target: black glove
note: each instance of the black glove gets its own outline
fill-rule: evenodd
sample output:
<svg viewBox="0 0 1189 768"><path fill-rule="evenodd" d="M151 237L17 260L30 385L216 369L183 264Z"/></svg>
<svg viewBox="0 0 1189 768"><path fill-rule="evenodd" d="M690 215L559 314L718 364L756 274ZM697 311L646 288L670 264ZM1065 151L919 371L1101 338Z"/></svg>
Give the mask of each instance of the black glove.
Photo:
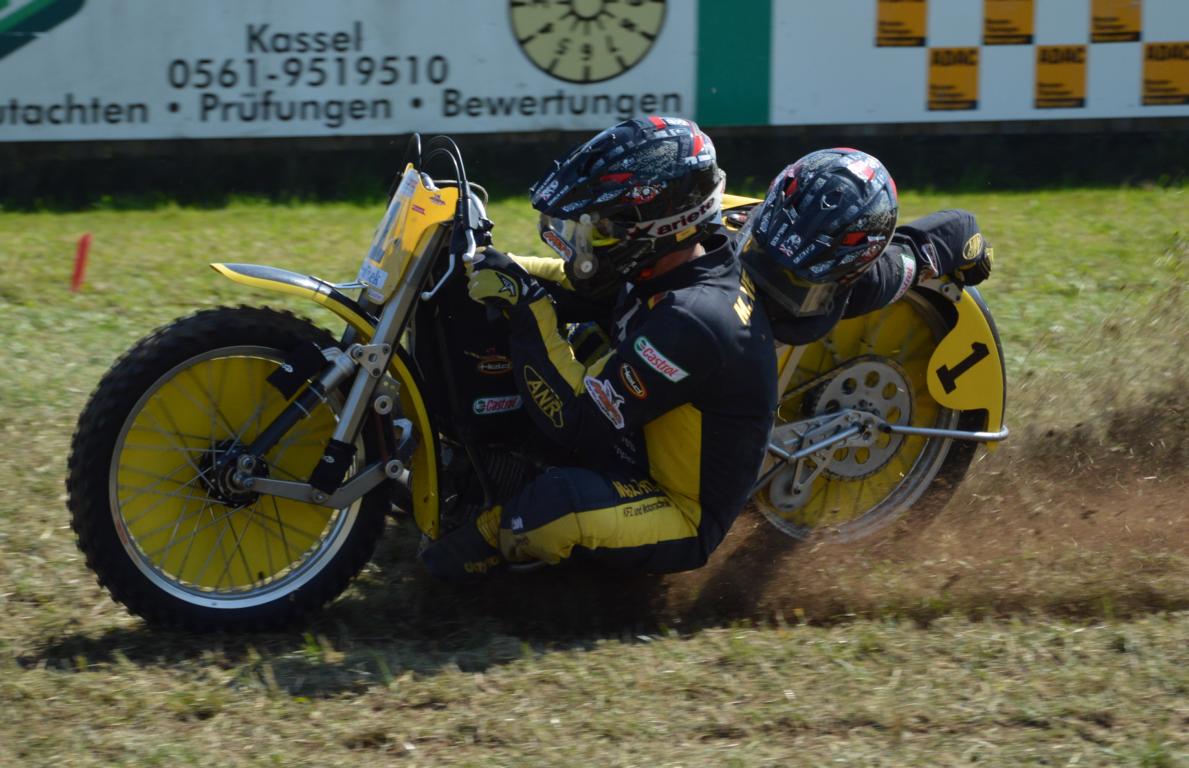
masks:
<svg viewBox="0 0 1189 768"><path fill-rule="evenodd" d="M988 277L992 269L993 251L981 234L972 214L957 210L940 212L899 228L893 236L893 242L908 246L914 255L917 266L917 283L942 275L949 275L960 284L977 285Z"/></svg>
<svg viewBox="0 0 1189 768"><path fill-rule="evenodd" d="M474 262L466 266L469 275L468 292L471 298L480 303L497 302L510 306L529 303L547 295L537 280L507 255L488 246L477 254Z"/></svg>
<svg viewBox="0 0 1189 768"><path fill-rule="evenodd" d="M976 233L967 242L964 247L960 262L952 274L956 280L966 285L976 285L987 279L991 273L993 262L993 249L980 234Z"/></svg>

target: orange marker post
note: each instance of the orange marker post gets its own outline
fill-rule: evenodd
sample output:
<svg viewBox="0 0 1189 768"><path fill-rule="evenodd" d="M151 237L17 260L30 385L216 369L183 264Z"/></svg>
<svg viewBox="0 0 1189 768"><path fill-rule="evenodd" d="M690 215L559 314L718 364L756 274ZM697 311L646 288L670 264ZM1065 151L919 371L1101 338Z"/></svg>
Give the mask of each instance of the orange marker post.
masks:
<svg viewBox="0 0 1189 768"><path fill-rule="evenodd" d="M71 282L71 292L78 292L84 280L87 259L92 237L90 233L86 233L80 239L78 243Z"/></svg>

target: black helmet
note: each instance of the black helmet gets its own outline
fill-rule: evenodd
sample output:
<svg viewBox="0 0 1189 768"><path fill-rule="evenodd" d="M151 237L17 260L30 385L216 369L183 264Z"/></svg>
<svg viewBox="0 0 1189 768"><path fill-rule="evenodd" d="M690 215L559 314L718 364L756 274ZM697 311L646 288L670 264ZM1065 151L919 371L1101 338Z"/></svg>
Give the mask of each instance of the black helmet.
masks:
<svg viewBox="0 0 1189 768"><path fill-rule="evenodd" d="M602 294L636 277L664 254L691 246L717 225L725 178L717 166L713 144L694 122L679 118L654 116L622 122L605 130L573 151L532 187L531 205L541 213L540 232L542 239L566 261L565 270L574 288L590 295Z"/></svg>
<svg viewBox="0 0 1189 768"><path fill-rule="evenodd" d="M752 212L739 236L742 260L752 278L778 307L797 316L822 314L831 310L835 285L851 283L882 253L894 232L898 211L896 184L877 158L855 149L837 148L812 152L786 167L773 181L763 204Z"/></svg>

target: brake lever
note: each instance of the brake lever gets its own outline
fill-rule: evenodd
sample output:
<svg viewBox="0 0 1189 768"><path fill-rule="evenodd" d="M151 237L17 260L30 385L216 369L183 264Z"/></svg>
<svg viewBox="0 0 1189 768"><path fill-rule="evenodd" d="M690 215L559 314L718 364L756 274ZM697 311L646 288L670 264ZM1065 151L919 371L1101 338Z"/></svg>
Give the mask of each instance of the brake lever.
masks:
<svg viewBox="0 0 1189 768"><path fill-rule="evenodd" d="M421 299L427 301L433 298L453 274L458 259L452 250L449 254L448 266L443 275L439 280L430 290L422 292ZM461 259L464 264L469 264L474 261L476 250L476 243L473 232L470 228L465 228L464 234L467 244L466 251L461 255Z"/></svg>

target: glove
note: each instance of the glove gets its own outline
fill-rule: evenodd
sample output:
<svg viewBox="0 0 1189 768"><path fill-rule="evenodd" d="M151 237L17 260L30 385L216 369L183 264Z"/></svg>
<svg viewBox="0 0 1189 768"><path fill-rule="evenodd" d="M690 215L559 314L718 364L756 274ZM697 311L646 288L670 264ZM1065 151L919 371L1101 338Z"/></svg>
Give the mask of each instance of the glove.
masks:
<svg viewBox="0 0 1189 768"><path fill-rule="evenodd" d="M530 303L547 295L537 280L507 255L488 246L477 254L474 262L467 265L466 269L469 276L468 293L472 299L480 303L494 302L508 306Z"/></svg>
<svg viewBox="0 0 1189 768"><path fill-rule="evenodd" d="M986 242L980 233L976 232L966 240L960 252L955 253L946 248L940 249L932 242L926 242L918 246L914 241L912 249L917 262L917 275L915 279L918 283L946 273L961 284L974 286L986 280L992 270L993 250Z"/></svg>
<svg viewBox="0 0 1189 768"><path fill-rule="evenodd" d="M954 279L966 285L977 285L989 277L993 263L993 248L988 245L980 234L976 233L966 243L959 263L953 273Z"/></svg>

